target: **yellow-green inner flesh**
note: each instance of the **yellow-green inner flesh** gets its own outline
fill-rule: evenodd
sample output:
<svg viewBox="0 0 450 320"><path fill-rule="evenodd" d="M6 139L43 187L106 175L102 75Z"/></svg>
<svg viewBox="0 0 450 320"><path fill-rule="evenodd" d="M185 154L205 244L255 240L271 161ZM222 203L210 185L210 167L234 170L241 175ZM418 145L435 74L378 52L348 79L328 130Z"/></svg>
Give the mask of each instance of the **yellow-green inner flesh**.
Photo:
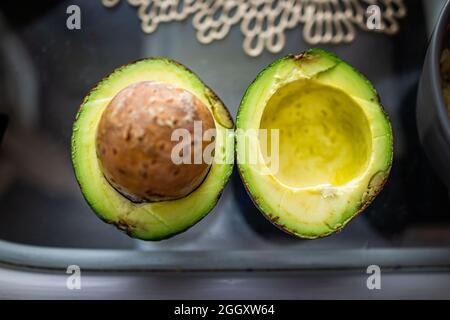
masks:
<svg viewBox="0 0 450 320"><path fill-rule="evenodd" d="M269 130L274 129L279 129L279 168L274 175L279 181L289 187L298 188L322 185L339 186L345 184L363 173L367 166L370 158L371 146L370 128L367 119L361 109L350 97L340 90L311 81L297 80L286 85L277 90L267 103L261 121L260 128ZM270 157L276 156L270 153L270 148L266 148Z"/></svg>

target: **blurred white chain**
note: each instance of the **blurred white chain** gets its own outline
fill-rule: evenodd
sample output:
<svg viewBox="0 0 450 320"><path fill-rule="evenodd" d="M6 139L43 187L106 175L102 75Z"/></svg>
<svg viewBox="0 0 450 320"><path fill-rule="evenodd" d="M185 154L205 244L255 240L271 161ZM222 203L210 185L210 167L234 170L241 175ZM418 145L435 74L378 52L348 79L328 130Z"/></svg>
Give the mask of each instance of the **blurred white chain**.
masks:
<svg viewBox="0 0 450 320"><path fill-rule="evenodd" d="M406 16L406 8L402 0L127 0L130 5L137 7L142 29L145 33L152 33L157 29L160 23L174 21L181 21L192 15L193 19L192 23L197 32L197 38L199 42L206 44L222 39L228 34L232 26L239 23L242 32L245 38L243 45L245 52L251 56L259 56L266 48L269 52L278 53L285 47L285 31L304 23L303 34L305 41L311 44L340 43L347 43L353 41L356 33L355 26L367 31L375 31L391 34L395 34L399 29L398 19ZM377 5L380 10L380 27L375 30L367 29L367 21L369 17L367 9L372 5ZM110 7L116 6L121 0L102 0L103 5Z"/></svg>

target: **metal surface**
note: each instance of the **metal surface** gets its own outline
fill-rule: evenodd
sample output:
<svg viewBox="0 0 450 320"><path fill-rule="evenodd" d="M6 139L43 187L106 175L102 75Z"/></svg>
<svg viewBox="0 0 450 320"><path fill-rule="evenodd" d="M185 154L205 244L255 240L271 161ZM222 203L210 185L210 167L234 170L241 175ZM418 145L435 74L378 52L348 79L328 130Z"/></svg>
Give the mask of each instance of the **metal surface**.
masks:
<svg viewBox="0 0 450 320"><path fill-rule="evenodd" d="M76 184L70 163L70 142L71 126L81 100L95 83L117 66L148 56L168 56L188 66L216 91L234 115L244 91L259 71L276 58L288 53L296 53L309 47L300 40L300 30L289 32L285 49L278 55L263 53L259 58L249 58L241 49L241 36L238 30L232 31L223 41L204 46L194 41L196 31L187 23L177 23L163 26L151 36L141 33L133 8L123 5L111 11L105 10L98 1L64 1L40 18L16 31L28 50L38 74L40 93L38 125L32 132L19 126L20 121L13 115L0 150L0 238L9 242L0 241L0 295L10 288L11 296L71 296L64 288L52 290L52 281L60 281L65 264L77 264L88 270L123 270L119 277L98 271L86 280L92 290L73 294L86 297L119 297L118 288L122 286L132 292L129 297L167 297L172 290L173 297L190 297L188 288L192 288L193 297L206 297L206 286L210 286L216 297L231 297L234 289L237 298L249 292L245 285L254 286L256 296L265 297L271 286L280 290L271 294L275 297L306 297L299 286L296 291L289 282L295 271L301 285L312 285L304 270L315 270L329 281L330 295L315 287L310 295L338 296L339 285L349 289L342 282L366 279L365 264L378 264L390 269L448 270L450 253L450 201L447 190L433 172L419 144L415 124L415 107L416 89L427 44L426 34L419 1L410 0L412 10L403 22L400 33L393 38L380 34L361 33L352 45L326 47L354 65L373 81L393 122L395 141L395 157L392 175L385 189L372 206L337 235L314 241L304 241L287 236L267 222L253 205L244 190L239 177L235 174L214 211L189 231L167 241L150 243L133 240L100 221L85 203ZM231 275L209 272L196 288L196 278L185 272L163 277L141 273L128 275L127 270L178 270L193 271L268 269L272 273L246 273ZM401 294L417 297L423 294L411 292L413 278L421 287L426 274L389 275L389 281L402 287L386 293L386 298ZM450 292L450 283L448 273L429 275L430 286L423 286L424 293L443 297ZM78 4L82 11L82 29L71 31L65 28L66 9L69 4ZM365 287L354 288L341 296L372 297ZM343 269L356 274L336 278L332 270ZM147 279L148 288L136 285L140 277ZM175 279L180 279L181 293L174 290ZM327 283L316 274L317 286ZM274 275L276 270L292 270L286 274ZM171 290L165 289L164 280L172 284ZM34 275L25 273L39 267ZM283 287L292 289L291 296ZM27 285L32 289L25 294Z"/></svg>
<svg viewBox="0 0 450 320"><path fill-rule="evenodd" d="M96 273L90 272L82 273L81 290L67 290L66 283L68 275L63 272L41 272L19 269L4 269L0 264L0 298L33 299L96 299L100 298L109 299L237 299L392 299L400 297L406 299L450 299L448 284L450 279L448 273L439 273L416 272L406 273L388 272L382 275L381 290L368 290L366 284L367 276L365 272L353 272L346 271L325 273L312 271L304 272L265 272L253 273L247 272L225 273L221 272L205 274L199 273L134 273L130 272L116 273Z"/></svg>
<svg viewBox="0 0 450 320"><path fill-rule="evenodd" d="M75 264L84 270L95 271L119 270L126 271L174 271L178 272L197 271L237 271L241 270L252 271L273 271L284 270L288 271L311 270L340 270L351 269L364 270L370 265L378 265L385 270L394 269L414 270L426 268L450 271L450 249L354 249L305 249L301 251L293 250L266 250L262 252L253 250L238 250L226 252L212 251L159 251L153 252L133 250L104 250L41 248L1 242L0 262L11 266L41 269L64 270L70 265Z"/></svg>

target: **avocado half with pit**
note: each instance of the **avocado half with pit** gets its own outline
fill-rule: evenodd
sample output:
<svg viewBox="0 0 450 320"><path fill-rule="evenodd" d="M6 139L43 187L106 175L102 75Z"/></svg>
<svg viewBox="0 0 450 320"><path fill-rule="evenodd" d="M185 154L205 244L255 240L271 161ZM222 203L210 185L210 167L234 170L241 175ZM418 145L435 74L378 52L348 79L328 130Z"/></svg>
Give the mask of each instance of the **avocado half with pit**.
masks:
<svg viewBox="0 0 450 320"><path fill-rule="evenodd" d="M298 237L313 239L329 235L343 228L348 222L369 205L383 187L388 177L393 159L393 138L391 124L381 105L376 91L369 81L352 67L332 54L320 49L312 49L302 54L287 56L276 61L261 72L245 93L238 112L236 124L236 154L239 171L248 192L259 209L270 221L283 230Z"/></svg>
<svg viewBox="0 0 450 320"><path fill-rule="evenodd" d="M145 240L161 240L183 232L204 217L215 205L232 172L234 155L234 135L232 129L234 125L227 109L212 91L192 72L177 62L164 58L150 58L121 67L104 79L88 94L81 106L73 127L72 144L72 162L79 185L86 200L99 217L108 223L113 224L133 237ZM182 141L181 135L172 136L177 131L188 135L189 140ZM174 161L174 150L187 161ZM208 151L213 160L208 162L202 157ZM209 134L209 141L202 135L213 129L216 135ZM196 161L197 154L193 151L200 151L200 161ZM194 131L200 130L200 135Z"/></svg>

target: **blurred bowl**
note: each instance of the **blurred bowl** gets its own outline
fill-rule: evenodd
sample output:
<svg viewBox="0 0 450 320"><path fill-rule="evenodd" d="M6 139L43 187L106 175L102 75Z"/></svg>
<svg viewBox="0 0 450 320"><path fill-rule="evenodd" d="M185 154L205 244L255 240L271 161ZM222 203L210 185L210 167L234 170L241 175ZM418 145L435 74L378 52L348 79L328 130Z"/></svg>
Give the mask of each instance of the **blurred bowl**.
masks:
<svg viewBox="0 0 450 320"><path fill-rule="evenodd" d="M422 145L432 165L449 189L450 189L450 118L447 111L443 96L440 69L440 60L443 49L449 46L450 42L450 1L447 1L442 10L431 38L425 60L419 87L417 102L417 122L419 137Z"/></svg>

